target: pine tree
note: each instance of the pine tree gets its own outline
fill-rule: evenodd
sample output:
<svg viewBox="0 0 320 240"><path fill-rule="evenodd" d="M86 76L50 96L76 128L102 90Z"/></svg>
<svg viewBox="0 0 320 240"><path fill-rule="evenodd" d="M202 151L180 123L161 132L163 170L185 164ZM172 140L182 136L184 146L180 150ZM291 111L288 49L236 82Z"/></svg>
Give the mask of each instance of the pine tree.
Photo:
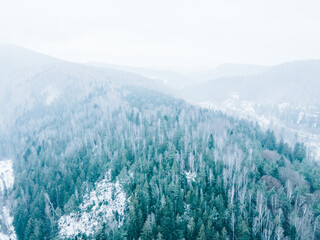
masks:
<svg viewBox="0 0 320 240"><path fill-rule="evenodd" d="M226 240L227 238L227 231L225 227L223 227L221 234L221 239Z"/></svg>
<svg viewBox="0 0 320 240"><path fill-rule="evenodd" d="M210 150L214 148L214 139L212 134L210 134L208 143L208 147Z"/></svg>
<svg viewBox="0 0 320 240"><path fill-rule="evenodd" d="M275 150L277 145L276 142L276 140L275 135L273 131L267 130L266 135L265 143L265 147L271 150Z"/></svg>
<svg viewBox="0 0 320 240"><path fill-rule="evenodd" d="M162 234L159 232L157 235L157 239L155 240L163 240Z"/></svg>
<svg viewBox="0 0 320 240"><path fill-rule="evenodd" d="M147 240L152 239L153 236L152 231L152 227L151 227L149 219L147 219L144 224L142 228L141 239L143 240Z"/></svg>
<svg viewBox="0 0 320 240"><path fill-rule="evenodd" d="M239 228L239 240L245 240L250 238L250 232L246 222L243 220L242 220L240 225Z"/></svg>
<svg viewBox="0 0 320 240"><path fill-rule="evenodd" d="M294 153L293 151L294 158L298 160L299 162L303 162L302 161L306 156L306 149L303 143L296 143L294 147Z"/></svg>
<svg viewBox="0 0 320 240"><path fill-rule="evenodd" d="M187 239L189 240L194 239L195 229L195 224L194 219L195 218L191 217L188 224L187 229Z"/></svg>
<svg viewBox="0 0 320 240"><path fill-rule="evenodd" d="M205 229L205 228L204 224L202 224L198 235L197 240L206 240Z"/></svg>

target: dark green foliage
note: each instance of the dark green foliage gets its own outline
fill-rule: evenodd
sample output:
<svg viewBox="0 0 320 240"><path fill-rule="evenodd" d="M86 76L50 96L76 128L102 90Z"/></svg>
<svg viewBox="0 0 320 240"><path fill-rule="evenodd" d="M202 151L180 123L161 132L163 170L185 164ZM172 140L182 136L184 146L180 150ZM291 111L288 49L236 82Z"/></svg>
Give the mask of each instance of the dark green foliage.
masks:
<svg viewBox="0 0 320 240"><path fill-rule="evenodd" d="M275 135L273 131L267 130L265 139L263 143L266 148L271 150L275 150L276 148L276 144L277 146Z"/></svg>
<svg viewBox="0 0 320 240"><path fill-rule="evenodd" d="M210 150L214 148L214 139L212 134L210 134L209 138L208 147Z"/></svg>
<svg viewBox="0 0 320 240"><path fill-rule="evenodd" d="M304 158L305 160L306 154L306 148L303 143L296 143L294 147L294 150L293 155L295 159L301 162Z"/></svg>

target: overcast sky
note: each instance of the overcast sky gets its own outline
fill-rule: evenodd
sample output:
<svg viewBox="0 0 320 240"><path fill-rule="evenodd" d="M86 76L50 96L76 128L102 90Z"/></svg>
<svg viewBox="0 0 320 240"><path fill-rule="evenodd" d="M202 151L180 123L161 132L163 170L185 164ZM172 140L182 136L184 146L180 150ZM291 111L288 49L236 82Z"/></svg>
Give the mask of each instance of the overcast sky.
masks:
<svg viewBox="0 0 320 240"><path fill-rule="evenodd" d="M27 47L46 54L68 60L80 62L94 61L126 65L164 67L168 66L188 68L211 67L226 62L271 65L291 60L320 58L320 0L211 0L204 1L176 0L100 0L56 0L52 1L40 0L19 1L15 0L0 0L0 41L4 43L11 43Z"/></svg>

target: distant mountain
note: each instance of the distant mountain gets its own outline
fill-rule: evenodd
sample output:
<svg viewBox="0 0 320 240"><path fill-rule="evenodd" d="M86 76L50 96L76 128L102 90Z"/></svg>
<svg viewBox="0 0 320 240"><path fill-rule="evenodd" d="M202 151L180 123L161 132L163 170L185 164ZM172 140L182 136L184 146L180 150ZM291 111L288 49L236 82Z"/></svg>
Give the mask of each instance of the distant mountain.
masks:
<svg viewBox="0 0 320 240"><path fill-rule="evenodd" d="M0 103L2 107L0 111L0 122L1 128L5 129L8 124L12 123L22 112L28 111L39 104L51 104L55 99L73 97L77 95L70 95L71 91L75 93L87 88L93 82L106 84L113 88L119 88L125 86L136 86L168 93L171 91L161 82L133 73L119 70L95 67L61 60L14 45L0 45Z"/></svg>
<svg viewBox="0 0 320 240"><path fill-rule="evenodd" d="M260 65L244 64L225 63L220 65L215 68L213 68L208 70L190 73L188 76L195 80L199 83L200 82L207 82L213 80L217 78L232 77L246 76L257 75L261 74L265 72L269 69L269 67Z"/></svg>
<svg viewBox="0 0 320 240"><path fill-rule="evenodd" d="M172 89L178 93L184 88L192 86L195 84L203 83L216 78L238 76L248 76L253 75L260 74L266 71L269 67L257 65L241 64L234 64L228 63L219 65L217 68L214 68L203 71L191 72L185 72L166 70L161 70L144 67L137 67L123 66L111 64L89 62L88 65L92 66L96 66L106 68L116 69L129 72L136 73L145 77L153 79L162 82Z"/></svg>
<svg viewBox="0 0 320 240"><path fill-rule="evenodd" d="M121 85L138 85L144 87L166 91L161 87L165 87L165 85L153 80L134 73L114 68L99 68L82 64L69 62L51 57L28 49L13 45L0 45L0 75L1 79L0 84L1 87L15 83L32 82L33 84L43 82L47 83L52 82L52 79L39 79L39 74L41 75L46 74L46 71L51 74L55 71L66 71L66 74L71 74L73 71L78 73L74 79L71 78L66 82L65 79L57 77L54 81L55 83L59 82L67 83L74 80L78 81L80 80L87 81L96 80L109 81Z"/></svg>
<svg viewBox="0 0 320 240"><path fill-rule="evenodd" d="M57 59L22 47L14 45L8 44L0 44L0 75L1 79L0 83L3 83L4 80L10 76L15 73L17 74L26 71L31 71L29 70L60 62L62 62L62 60Z"/></svg>
<svg viewBox="0 0 320 240"><path fill-rule="evenodd" d="M318 103L320 99L320 90L319 86L320 82L320 60L310 60L308 61L299 61L286 63L269 68L265 71L254 75L226 77L216 78L208 82L194 85L184 89L184 97L197 101L218 100L222 100L237 95L240 99L252 101L259 103L282 103L286 102L296 104L303 104Z"/></svg>
<svg viewBox="0 0 320 240"><path fill-rule="evenodd" d="M139 67L123 66L118 65L101 63L90 62L86 64L89 65L104 68L114 69L135 73L153 80L158 81L166 85L174 90L178 90L184 87L189 86L196 83L193 78L189 77L187 74L174 71L164 70L160 70L156 69Z"/></svg>

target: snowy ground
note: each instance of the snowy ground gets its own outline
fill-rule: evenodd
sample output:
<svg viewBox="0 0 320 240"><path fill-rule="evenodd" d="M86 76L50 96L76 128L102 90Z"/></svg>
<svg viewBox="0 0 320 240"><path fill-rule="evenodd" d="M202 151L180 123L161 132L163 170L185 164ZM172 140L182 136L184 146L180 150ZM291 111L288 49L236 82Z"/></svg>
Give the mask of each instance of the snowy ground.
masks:
<svg viewBox="0 0 320 240"><path fill-rule="evenodd" d="M10 160L2 160L4 161L0 161L0 201L2 201L0 204L0 239L3 240L15 240L17 239L14 228L12 224L14 218L10 215L10 211L4 200L4 195L3 197L4 189L10 190L10 188L12 188L14 182L14 178L12 165L12 161Z"/></svg>
<svg viewBox="0 0 320 240"><path fill-rule="evenodd" d="M14 181L14 177L13 173L12 162L11 160L2 160L4 161L0 161L0 194L3 194L4 188L10 189L13 185Z"/></svg>
<svg viewBox="0 0 320 240"><path fill-rule="evenodd" d="M9 209L7 207L3 207L2 210L2 214L0 211L0 223L1 221L3 225L1 225L0 232L0 239L3 240L13 240L17 239L14 228L12 223L13 221L13 217L11 216L10 215ZM1 231L5 230L4 232L8 233L6 234L5 234Z"/></svg>
<svg viewBox="0 0 320 240"><path fill-rule="evenodd" d="M90 194L85 195L83 203L80 206L80 212L70 214L63 216L59 219L59 234L60 238L72 238L80 234L84 234L89 237L98 231L102 227L102 223L105 223L110 230L119 227L123 224L124 214L127 203L126 196L119 182L114 183L110 182L110 173L108 172L103 180L97 183L94 191L90 192Z"/></svg>

